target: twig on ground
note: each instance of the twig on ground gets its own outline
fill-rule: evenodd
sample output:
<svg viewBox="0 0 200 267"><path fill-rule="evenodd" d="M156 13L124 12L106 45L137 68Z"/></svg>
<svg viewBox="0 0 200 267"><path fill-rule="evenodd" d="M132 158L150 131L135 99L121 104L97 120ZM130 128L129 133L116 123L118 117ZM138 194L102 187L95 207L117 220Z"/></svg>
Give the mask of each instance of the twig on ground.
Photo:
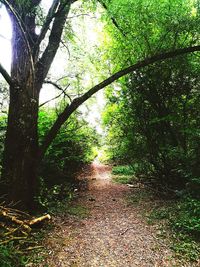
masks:
<svg viewBox="0 0 200 267"><path fill-rule="evenodd" d="M119 235L123 235L127 232L132 229L134 229L134 227L130 227L128 228L119 234Z"/></svg>

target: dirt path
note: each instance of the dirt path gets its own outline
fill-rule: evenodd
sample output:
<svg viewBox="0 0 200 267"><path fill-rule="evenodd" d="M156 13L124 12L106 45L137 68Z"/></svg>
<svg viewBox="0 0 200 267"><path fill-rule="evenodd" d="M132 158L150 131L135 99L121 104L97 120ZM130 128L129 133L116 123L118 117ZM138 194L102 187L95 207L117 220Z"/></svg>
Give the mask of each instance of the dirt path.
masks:
<svg viewBox="0 0 200 267"><path fill-rule="evenodd" d="M132 189L125 185L115 184L111 180L110 168L94 162L89 184L89 189L81 193L77 202L89 210L89 214L86 218L78 219L74 216L57 218L58 222L58 226L54 232L48 237L48 246L51 250L48 259L47 266L52 267L62 267L66 266L77 267L132 267L136 266L145 267L158 266L162 267L167 266L184 266L182 265L175 265L170 261L171 253L169 249L160 241L156 237L156 231L155 227L148 225L142 217L139 206L128 205L125 199Z"/></svg>

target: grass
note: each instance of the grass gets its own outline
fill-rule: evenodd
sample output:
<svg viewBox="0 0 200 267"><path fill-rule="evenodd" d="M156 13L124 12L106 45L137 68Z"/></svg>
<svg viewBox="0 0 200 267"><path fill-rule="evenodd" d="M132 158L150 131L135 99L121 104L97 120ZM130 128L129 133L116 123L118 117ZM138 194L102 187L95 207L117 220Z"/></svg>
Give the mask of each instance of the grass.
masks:
<svg viewBox="0 0 200 267"><path fill-rule="evenodd" d="M26 264L37 264L43 261L43 260L46 256L47 251L46 253L43 248L41 245L40 247L41 241L45 236L46 232L46 230L42 229L43 230L33 232L24 242L25 243L15 242L11 241L4 245L0 245L0 266L3 267L23 267L28 265Z"/></svg>
<svg viewBox="0 0 200 267"><path fill-rule="evenodd" d="M131 176L120 175L118 176L114 176L113 178L114 182L122 184L128 184L132 183L133 179L133 177Z"/></svg>
<svg viewBox="0 0 200 267"><path fill-rule="evenodd" d="M113 180L118 183L123 184L127 184L132 183L135 178L134 175L134 171L132 167L128 165L123 165L125 166L115 166L112 168Z"/></svg>
<svg viewBox="0 0 200 267"><path fill-rule="evenodd" d="M174 252L176 257L182 260L191 261L195 261L199 260L200 250L200 245L196 242L190 237L181 233L177 233L176 231L172 237L172 243L171 248Z"/></svg>
<svg viewBox="0 0 200 267"><path fill-rule="evenodd" d="M75 205L77 206L71 206L67 208L67 213L71 215L73 215L81 219L82 219L86 218L89 214L89 210L85 207L80 205Z"/></svg>
<svg viewBox="0 0 200 267"><path fill-rule="evenodd" d="M128 203L133 205L138 204L142 203L141 202L145 203L148 202L150 196L151 196L150 192L147 192L149 191L143 189L143 190L141 189L133 192L135 193L133 194L128 195L127 200Z"/></svg>

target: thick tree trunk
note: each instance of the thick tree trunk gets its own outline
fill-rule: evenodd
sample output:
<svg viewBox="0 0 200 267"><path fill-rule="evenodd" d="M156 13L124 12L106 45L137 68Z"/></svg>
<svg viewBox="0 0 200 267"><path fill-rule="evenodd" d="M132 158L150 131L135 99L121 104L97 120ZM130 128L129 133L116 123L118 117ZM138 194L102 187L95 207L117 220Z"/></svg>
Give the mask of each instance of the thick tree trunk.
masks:
<svg viewBox="0 0 200 267"><path fill-rule="evenodd" d="M2 179L6 182L7 199L14 204L18 203L17 206L26 209L30 209L33 205L33 199L35 192L35 188L37 171L38 139L37 127L38 113L38 108L39 92L35 83L35 74L32 49L33 51L33 42L35 37L34 30L35 26L34 13L29 14L25 16L25 10L20 17L23 18L23 22L30 30L28 35L31 41L28 40L22 29L22 20L13 15L13 14L9 8L13 28L12 45L12 56L11 77L13 82L10 85L10 98L7 129L3 159ZM21 7L16 4L15 8L17 11L21 11Z"/></svg>
<svg viewBox="0 0 200 267"><path fill-rule="evenodd" d="M36 179L37 175L38 157L38 137L37 130L38 98L32 98L29 94L31 90L24 90L16 89L11 88L10 101L9 113L7 131L5 145L3 168L2 176L7 182L8 201L17 202L19 207L31 209L33 205L33 201L35 193Z"/></svg>

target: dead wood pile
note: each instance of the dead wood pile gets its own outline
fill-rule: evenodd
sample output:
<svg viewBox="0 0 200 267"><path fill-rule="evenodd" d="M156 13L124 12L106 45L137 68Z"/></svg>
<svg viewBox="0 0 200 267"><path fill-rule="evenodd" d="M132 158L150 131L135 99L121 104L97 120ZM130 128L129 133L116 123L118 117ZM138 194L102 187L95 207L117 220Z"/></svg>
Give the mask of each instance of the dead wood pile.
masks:
<svg viewBox="0 0 200 267"><path fill-rule="evenodd" d="M13 242L19 242L24 243L28 238L32 229L34 226L39 224L42 222L49 220L51 218L49 214L44 215L40 217L35 218L24 212L13 208L7 207L3 206L5 205L0 205L0 245L3 245L8 243L12 241Z"/></svg>

